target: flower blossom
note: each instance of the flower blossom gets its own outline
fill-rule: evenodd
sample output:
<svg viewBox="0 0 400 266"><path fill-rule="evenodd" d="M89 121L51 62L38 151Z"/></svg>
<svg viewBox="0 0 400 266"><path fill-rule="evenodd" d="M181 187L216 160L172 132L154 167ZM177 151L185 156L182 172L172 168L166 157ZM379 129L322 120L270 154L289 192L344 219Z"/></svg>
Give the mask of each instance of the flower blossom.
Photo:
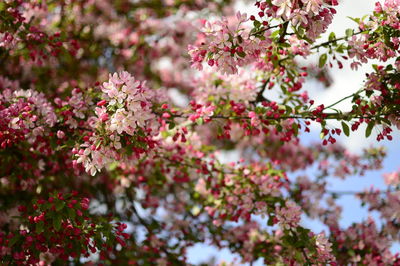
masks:
<svg viewBox="0 0 400 266"><path fill-rule="evenodd" d="M141 142L146 146L151 142L151 138L159 133L157 130L158 124L153 113L151 108L154 95L152 91L146 87L145 82L141 82L137 80L127 72L123 71L118 73L110 74L108 81L103 83L102 90L102 100L96 104L101 107L96 107L94 121L92 125L94 132L79 148L76 152L77 159L75 163L81 163L87 172L93 175L114 161L121 160L120 151L123 147L121 140L124 136L136 137L141 136L137 140ZM138 155L145 151L141 149L137 149Z"/></svg>
<svg viewBox="0 0 400 266"><path fill-rule="evenodd" d="M316 243L318 259L317 259L319 263L324 263L335 260L334 256L331 254L332 250L331 246L333 245L328 241L328 240L326 237L324 231L316 236Z"/></svg>
<svg viewBox="0 0 400 266"><path fill-rule="evenodd" d="M269 31L264 32L265 40L261 40L250 35L250 30L243 26L243 23L247 21L247 16L238 12L234 23L230 22L227 18L213 22L205 22L204 28L202 30L203 37L202 42L198 45L188 45L188 52L191 57L192 67L202 70L203 68L202 64L205 60L210 67L217 67L222 73L235 74L238 72L238 67L244 66L254 62L259 57L261 53L272 42L268 39Z"/></svg>
<svg viewBox="0 0 400 266"><path fill-rule="evenodd" d="M314 15L318 15L320 10L320 8L322 5L322 0L302 0L302 1L305 5L306 6L305 10L308 12L312 12Z"/></svg>
<svg viewBox="0 0 400 266"><path fill-rule="evenodd" d="M400 184L400 176L398 172L393 172L391 173L387 173L383 175L384 177L385 182L387 185L391 185L396 186Z"/></svg>
<svg viewBox="0 0 400 266"><path fill-rule="evenodd" d="M277 16L282 16L286 19L287 19L291 16L290 15L292 12L293 5L292 0L273 0L272 3L274 5L278 7L278 9L276 13Z"/></svg>
<svg viewBox="0 0 400 266"><path fill-rule="evenodd" d="M301 208L297 204L292 201L286 201L285 206L283 207L276 207L276 216L280 225L285 229L289 229L298 227L301 217Z"/></svg>
<svg viewBox="0 0 400 266"><path fill-rule="evenodd" d="M0 109L0 116L2 120L0 124L0 128L3 133L0 138L1 144L6 143L11 144L13 138L16 140L19 134L31 144L35 142L39 136L43 136L49 133L48 129L54 126L57 120L53 105L48 101L43 93L40 93L32 89L24 90L15 88L13 82L6 82L3 84L11 86L4 89L0 94L0 107L6 107Z"/></svg>

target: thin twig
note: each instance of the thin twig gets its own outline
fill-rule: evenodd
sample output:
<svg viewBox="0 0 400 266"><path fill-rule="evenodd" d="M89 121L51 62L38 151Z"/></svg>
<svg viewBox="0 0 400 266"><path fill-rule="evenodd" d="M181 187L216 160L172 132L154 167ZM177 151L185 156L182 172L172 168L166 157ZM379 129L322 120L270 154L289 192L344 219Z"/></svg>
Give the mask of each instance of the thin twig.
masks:
<svg viewBox="0 0 400 266"><path fill-rule="evenodd" d="M354 195L361 195L372 194L376 193L381 194L391 193L400 191L400 189L388 189L390 190L374 191L362 191L364 192L356 191L327 191L328 194L339 196Z"/></svg>
<svg viewBox="0 0 400 266"><path fill-rule="evenodd" d="M363 89L360 90L352 94L345 97L330 105L325 108L326 109L330 108L336 105L349 98L353 97L357 95L363 91Z"/></svg>
<svg viewBox="0 0 400 266"><path fill-rule="evenodd" d="M325 46L338 41L344 40L350 37L352 37L350 36L344 36L333 40L327 41L315 46L311 47L310 49L312 50L317 49L321 47ZM365 32L366 31L361 31L354 33L352 36L353 36L355 36Z"/></svg>
<svg viewBox="0 0 400 266"><path fill-rule="evenodd" d="M285 23L280 23L282 24L275 25L273 26L265 27L256 32L255 31L252 35L254 36L264 32L270 29L276 28L284 24Z"/></svg>
<svg viewBox="0 0 400 266"><path fill-rule="evenodd" d="M303 115L302 114L298 115L290 115L277 117L260 117L260 119L265 120L276 120L276 121L288 119L308 119L312 120L313 119L322 118L325 120L340 120L344 118L344 117L348 117L354 119L368 119L377 118L378 116L374 115L350 116L353 114L349 113L322 113L318 115L314 116L310 115L309 111ZM247 116L229 116L217 115L213 115L208 118L215 119L240 120L251 120L251 118ZM175 118L188 118L191 117L187 115L175 114L170 115ZM390 114L380 114L379 116L385 116Z"/></svg>

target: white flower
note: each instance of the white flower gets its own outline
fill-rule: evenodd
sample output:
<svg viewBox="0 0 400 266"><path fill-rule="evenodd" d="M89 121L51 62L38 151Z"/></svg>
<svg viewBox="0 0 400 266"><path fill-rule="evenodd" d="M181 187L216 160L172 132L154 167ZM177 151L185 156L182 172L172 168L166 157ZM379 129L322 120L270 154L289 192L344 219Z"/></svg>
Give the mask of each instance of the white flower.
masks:
<svg viewBox="0 0 400 266"><path fill-rule="evenodd" d="M322 0L302 0L302 1L306 6L306 10L309 14L310 12L313 13L314 15L318 15L319 13L320 8L322 4Z"/></svg>
<svg viewBox="0 0 400 266"><path fill-rule="evenodd" d="M291 15L290 17L291 21L294 26L298 26L296 25L303 23L301 24L307 25L308 23L308 21L306 17L307 13L305 11L301 10L295 10Z"/></svg>
<svg viewBox="0 0 400 266"><path fill-rule="evenodd" d="M117 131L119 135L120 134L125 130L124 125L124 121L127 114L124 108L119 108L121 109L117 109L117 110L113 116L111 118L111 123L109 129L112 131Z"/></svg>
<svg viewBox="0 0 400 266"><path fill-rule="evenodd" d="M289 18L292 11L293 6L292 4L292 0L273 0L272 3L274 5L279 7L279 8L276 15L280 17L281 16L282 16L287 19L288 18Z"/></svg>

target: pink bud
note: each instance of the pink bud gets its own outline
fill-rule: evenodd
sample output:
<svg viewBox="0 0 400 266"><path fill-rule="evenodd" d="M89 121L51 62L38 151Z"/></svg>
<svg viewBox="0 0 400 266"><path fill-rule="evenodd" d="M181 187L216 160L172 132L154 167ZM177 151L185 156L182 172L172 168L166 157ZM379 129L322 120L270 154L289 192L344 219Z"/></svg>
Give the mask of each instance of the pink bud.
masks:
<svg viewBox="0 0 400 266"><path fill-rule="evenodd" d="M98 106L103 106L107 103L106 100L102 100L98 102L97 105Z"/></svg>
<svg viewBox="0 0 400 266"><path fill-rule="evenodd" d="M57 136L59 139L63 139L65 137L65 133L63 131L59 130L57 132Z"/></svg>
<svg viewBox="0 0 400 266"><path fill-rule="evenodd" d="M104 113L100 115L100 120L103 122L107 121L109 118L108 114L106 113Z"/></svg>

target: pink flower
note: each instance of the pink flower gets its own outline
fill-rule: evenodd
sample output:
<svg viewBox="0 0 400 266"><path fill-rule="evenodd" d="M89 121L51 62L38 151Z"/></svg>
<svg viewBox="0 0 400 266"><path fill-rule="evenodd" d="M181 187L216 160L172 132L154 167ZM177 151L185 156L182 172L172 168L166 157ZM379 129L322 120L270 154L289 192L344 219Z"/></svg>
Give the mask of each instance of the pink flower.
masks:
<svg viewBox="0 0 400 266"><path fill-rule="evenodd" d="M82 163L87 173L94 175L104 167L117 160L121 160L121 154L116 152L122 149L121 139L126 135L133 136L138 133L139 128L146 133L149 138L158 134L157 128L160 126L152 110L152 101L154 97L154 93L146 87L145 82L141 82L137 80L127 72L123 71L118 73L110 74L108 81L103 83L102 90L104 99L100 101L94 109L97 117L89 117L94 122L88 124L93 127L93 135L80 146L80 151L75 155L77 158L76 163Z"/></svg>
<svg viewBox="0 0 400 266"><path fill-rule="evenodd" d="M63 131L59 130L57 132L57 136L59 139L63 139L65 137L65 133Z"/></svg>
<svg viewBox="0 0 400 266"><path fill-rule="evenodd" d="M391 185L396 186L400 184L400 176L398 172L393 172L391 173L387 173L383 175L384 177L385 182L387 185Z"/></svg>
<svg viewBox="0 0 400 266"><path fill-rule="evenodd" d="M203 70L203 62L207 62L211 67L218 68L222 73L235 74L238 72L238 68L252 63L258 59L262 50L266 49L271 43L268 37L269 32L265 31L265 40L260 40L260 38L254 38L250 33L250 29L242 25L247 19L247 15L239 12L233 20L222 19L214 22L205 22L202 32L202 38L200 43L196 45L188 45L188 52L191 58L192 67Z"/></svg>
<svg viewBox="0 0 400 266"><path fill-rule="evenodd" d="M297 227L299 224L301 217L301 208L292 201L286 201L285 206L286 207L276 207L276 216L280 225L284 228L288 229Z"/></svg>
<svg viewBox="0 0 400 266"><path fill-rule="evenodd" d="M292 14L291 13L290 19L293 25L296 26L300 24L301 25L306 25L308 24L307 13L303 10L296 9Z"/></svg>
<svg viewBox="0 0 400 266"><path fill-rule="evenodd" d="M316 236L317 255L318 255L317 261L320 263L325 263L331 261L335 261L335 259L333 255L331 254L332 250L331 246L333 245L328 241L328 240L326 237L324 231Z"/></svg>

